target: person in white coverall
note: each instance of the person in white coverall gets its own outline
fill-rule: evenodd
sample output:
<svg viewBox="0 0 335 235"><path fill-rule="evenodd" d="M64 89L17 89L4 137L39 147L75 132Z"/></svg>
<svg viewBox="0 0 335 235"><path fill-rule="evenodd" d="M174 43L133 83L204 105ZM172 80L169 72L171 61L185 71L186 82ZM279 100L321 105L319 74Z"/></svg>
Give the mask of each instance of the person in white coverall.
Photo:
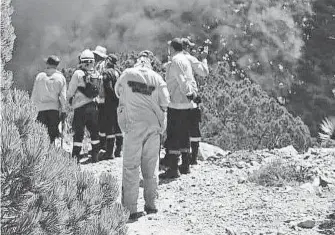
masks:
<svg viewBox="0 0 335 235"><path fill-rule="evenodd" d="M119 125L124 135L123 156L122 200L122 204L130 211L130 219L136 219L144 214L143 212L137 212L137 203L139 191L139 172L140 166L143 176L145 205L144 210L148 214L157 212L156 200L158 196L157 190L159 181L158 177L160 146L160 136L164 131L166 127L166 112L169 101L169 94L166 83L160 75L152 70L150 55L147 50L139 55L140 56L133 68L129 68L125 70L115 84L115 89L116 95L119 99L119 106L117 112Z"/></svg>

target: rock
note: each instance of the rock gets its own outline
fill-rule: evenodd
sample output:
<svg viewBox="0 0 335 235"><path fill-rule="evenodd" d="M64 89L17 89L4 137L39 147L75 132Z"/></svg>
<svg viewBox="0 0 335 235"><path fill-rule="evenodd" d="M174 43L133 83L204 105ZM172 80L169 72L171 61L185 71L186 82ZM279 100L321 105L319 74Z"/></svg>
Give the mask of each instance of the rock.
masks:
<svg viewBox="0 0 335 235"><path fill-rule="evenodd" d="M236 167L240 169L243 169L245 167L245 163L242 161L238 161L240 162L236 163Z"/></svg>
<svg viewBox="0 0 335 235"><path fill-rule="evenodd" d="M247 182L247 178L243 176L240 176L238 179L238 183L241 184L242 184Z"/></svg>
<svg viewBox="0 0 335 235"><path fill-rule="evenodd" d="M306 183L300 186L300 187L307 190L311 193L315 193L317 190L317 186L316 188L313 184L309 183Z"/></svg>
<svg viewBox="0 0 335 235"><path fill-rule="evenodd" d="M236 235L236 232L230 228L225 228L225 234L228 235Z"/></svg>
<svg viewBox="0 0 335 235"><path fill-rule="evenodd" d="M298 155L298 153L296 149L291 145L288 146L277 150L278 153L285 156L294 156Z"/></svg>
<svg viewBox="0 0 335 235"><path fill-rule="evenodd" d="M327 178L324 176L319 176L319 180L320 184L318 184L322 187L326 187L330 184L332 184L331 180Z"/></svg>
<svg viewBox="0 0 335 235"><path fill-rule="evenodd" d="M298 227L308 229L312 229L315 225L315 221L313 220L307 220L302 222L301 222L297 224Z"/></svg>
<svg viewBox="0 0 335 235"><path fill-rule="evenodd" d="M250 165L256 167L260 166L260 164L256 161L251 161Z"/></svg>
<svg viewBox="0 0 335 235"><path fill-rule="evenodd" d="M198 159L202 161L206 161L209 157L214 157L221 158L229 153L229 151L225 151L220 148L216 146L211 145L206 143L200 142Z"/></svg>

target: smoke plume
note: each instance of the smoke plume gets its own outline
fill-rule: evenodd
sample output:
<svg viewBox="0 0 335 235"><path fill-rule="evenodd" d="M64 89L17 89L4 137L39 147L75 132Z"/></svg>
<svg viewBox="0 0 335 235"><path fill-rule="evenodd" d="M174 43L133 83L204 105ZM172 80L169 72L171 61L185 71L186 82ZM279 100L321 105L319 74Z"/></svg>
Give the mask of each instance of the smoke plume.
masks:
<svg viewBox="0 0 335 235"><path fill-rule="evenodd" d="M109 52L128 52L149 49L162 58L166 51L166 42L175 36L192 36L196 42L201 43L209 37L212 41L212 51L234 50L240 59L241 66L246 68L257 62L266 67L271 67L266 62L280 60L293 61L300 57L300 49L303 44L299 30L293 20L293 16L290 11L283 9L281 4L287 0L270 1L262 0L258 3L252 0L242 1L220 0L191 0L187 1L173 0L168 1L156 0L61 0L54 1L45 0L13 0L14 11L13 24L16 30L17 38L12 63L8 66L14 71L16 87L31 90L35 74L43 68L43 59L50 54L55 54L61 57L61 67L72 66L76 64L78 55L83 49L88 48L94 49L96 45L106 46ZM289 29L291 33L284 34ZM307 0L298 0L304 2Z"/></svg>

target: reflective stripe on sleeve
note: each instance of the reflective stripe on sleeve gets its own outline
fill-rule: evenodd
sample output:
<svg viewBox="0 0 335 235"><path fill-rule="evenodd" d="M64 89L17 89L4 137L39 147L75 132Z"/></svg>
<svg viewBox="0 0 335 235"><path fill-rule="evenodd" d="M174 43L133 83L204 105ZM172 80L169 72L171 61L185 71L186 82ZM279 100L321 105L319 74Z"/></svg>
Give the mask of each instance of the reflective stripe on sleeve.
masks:
<svg viewBox="0 0 335 235"><path fill-rule="evenodd" d="M201 137L190 137L190 141L193 142L200 142L201 141Z"/></svg>
<svg viewBox="0 0 335 235"><path fill-rule="evenodd" d="M78 147L82 147L83 143L82 145L82 142L74 142L73 145L74 146Z"/></svg>
<svg viewBox="0 0 335 235"><path fill-rule="evenodd" d="M99 132L99 136L101 137L105 137L107 135L104 133Z"/></svg>
<svg viewBox="0 0 335 235"><path fill-rule="evenodd" d="M92 140L91 143L93 145L99 144L101 142L98 140Z"/></svg>

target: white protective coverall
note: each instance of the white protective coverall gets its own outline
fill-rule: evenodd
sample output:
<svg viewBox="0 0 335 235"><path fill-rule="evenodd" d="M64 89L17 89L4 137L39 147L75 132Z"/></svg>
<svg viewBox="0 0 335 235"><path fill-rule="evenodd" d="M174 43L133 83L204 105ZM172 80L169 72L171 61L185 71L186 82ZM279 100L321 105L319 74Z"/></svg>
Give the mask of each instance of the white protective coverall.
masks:
<svg viewBox="0 0 335 235"><path fill-rule="evenodd" d="M169 94L166 83L160 75L147 66L141 64L132 68L126 69L117 81L115 85L115 90L116 94L119 99L118 116L118 123L124 135L123 158L122 204L129 210L131 214L137 212L137 202L139 191L139 172L140 166L143 175L144 191L145 207L152 209L156 209L156 199L158 196L157 190L158 186L159 157L160 149L160 135L166 128L166 110L169 103Z"/></svg>

